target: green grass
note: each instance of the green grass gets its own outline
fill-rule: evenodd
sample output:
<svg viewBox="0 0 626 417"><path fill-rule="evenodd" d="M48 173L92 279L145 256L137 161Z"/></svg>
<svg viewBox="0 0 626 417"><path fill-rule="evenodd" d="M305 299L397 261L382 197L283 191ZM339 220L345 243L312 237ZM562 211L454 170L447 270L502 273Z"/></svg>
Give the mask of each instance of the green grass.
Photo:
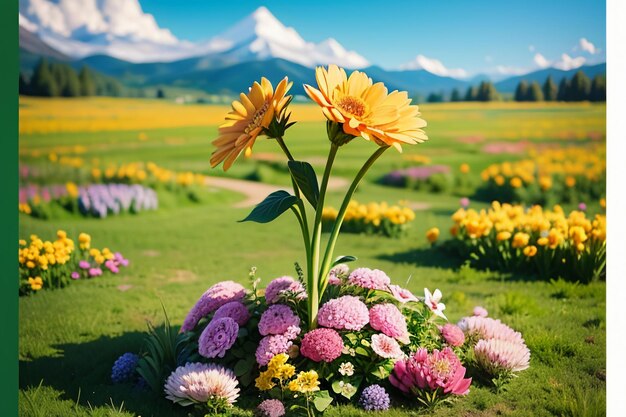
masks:
<svg viewBox="0 0 626 417"><path fill-rule="evenodd" d="M157 324L162 321L161 301L174 325L179 325L190 307L207 287L223 279L246 280L249 266L256 266L264 283L280 275L294 274L293 261L305 264L296 220L288 213L270 225L237 223L249 210L231 207L238 195L219 191L213 200L200 204L168 204L158 211L98 220L69 217L48 222L20 216L20 237L35 233L50 239L58 228L76 236L81 230L92 234L94 246L117 249L132 261L130 266L118 275L76 282L64 289L45 291L19 299L20 416L186 416L186 411L155 394L110 382L110 369L116 358L124 352L140 350L147 320ZM452 257L427 245L423 233L432 226L439 226L446 233L451 223L449 216L458 206L458 196L414 192L364 183L356 196L360 201L383 200L394 202L402 199L430 204L428 209L420 212L406 236L396 240L375 236L341 235L335 254L351 254L360 257L355 265L384 269L394 281L420 294L425 287L442 289L449 319L454 322L478 305L485 306L493 317L499 318L524 334L532 355L530 368L511 382L507 391L498 395L487 386L473 385L469 396L429 414L437 416L595 416L604 414L606 358L605 284L577 285L563 282L537 282L494 272L473 270ZM22 136L21 147L28 149L80 144L88 146L88 156L119 161L151 160L166 167L207 172L210 140L215 134L215 128L190 128L174 130L166 129L148 132L150 140L142 144L136 140L136 132L113 132L90 134L59 134ZM480 133L496 140L505 110L484 109L478 105L466 110L450 110L443 122L432 122L431 141L406 152L424 152L436 163L457 164L469 162L475 175L490 162L504 157L479 153L480 145L458 144L455 137ZM319 169L326 147L322 124L308 123L295 127L287 142L295 155L312 158ZM374 148L361 140L342 149L336 165L338 175L350 175ZM604 107L578 108L538 108L522 111L520 118L572 118L604 111ZM403 161L393 150L368 177L370 181ZM350 406L330 409L328 416L361 416L368 415ZM228 175L242 176L254 169L254 161L236 164ZM396 408L379 416L404 417L419 415L415 409ZM278 153L273 143L260 141L254 151ZM339 204L339 193L329 195L330 204ZM171 137L180 138L175 146L165 141ZM236 415L252 415L243 410Z"/></svg>

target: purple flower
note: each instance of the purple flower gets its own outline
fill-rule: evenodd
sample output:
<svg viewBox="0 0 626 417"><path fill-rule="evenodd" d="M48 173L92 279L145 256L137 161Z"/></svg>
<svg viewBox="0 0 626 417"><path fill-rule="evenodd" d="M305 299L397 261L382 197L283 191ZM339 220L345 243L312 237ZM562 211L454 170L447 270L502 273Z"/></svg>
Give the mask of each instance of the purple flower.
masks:
<svg viewBox="0 0 626 417"><path fill-rule="evenodd" d="M70 275L71 278L75 280L80 278L80 273L76 271L73 271Z"/></svg>
<svg viewBox="0 0 626 417"><path fill-rule="evenodd" d="M283 334L292 326L299 326L300 322L300 319L289 306L282 304L273 304L263 313L258 325L259 333L264 336L271 334Z"/></svg>
<svg viewBox="0 0 626 417"><path fill-rule="evenodd" d="M282 335L273 335L265 337L260 341L255 354L258 365L265 366L276 355L283 353L287 353L293 344L288 338Z"/></svg>
<svg viewBox="0 0 626 417"><path fill-rule="evenodd" d="M218 357L223 358L227 350L231 348L234 344L238 335L239 327L237 323L232 319L228 317L223 317L211 321L204 330L200 336L199 341L199 346L198 350L201 355L207 358L213 358Z"/></svg>
<svg viewBox="0 0 626 417"><path fill-rule="evenodd" d="M233 301L241 300L246 296L245 288L241 285L232 281L223 281L212 286L203 294L190 311L184 321L180 331L184 332L192 330L201 319L210 313L213 312L226 303Z"/></svg>
<svg viewBox="0 0 626 417"><path fill-rule="evenodd" d="M285 416L285 410L284 406L282 402L276 399L269 399L260 403L257 407L254 413L254 417L281 417Z"/></svg>
<svg viewBox="0 0 626 417"><path fill-rule="evenodd" d="M246 306L240 301L234 301L227 303L217 309L213 317L213 320L224 317L229 317L233 319L240 326L245 325L250 318L250 314Z"/></svg>
<svg viewBox="0 0 626 417"><path fill-rule="evenodd" d="M118 358L115 362L112 368L111 377L112 381L115 383L129 382L136 376L135 372L139 360L139 356L133 353L125 353Z"/></svg>
<svg viewBox="0 0 626 417"><path fill-rule="evenodd" d="M390 398L388 394L382 386L375 384L364 389L359 400L359 404L364 410L369 411L383 411L388 409L390 405Z"/></svg>
<svg viewBox="0 0 626 417"><path fill-rule="evenodd" d="M81 260L79 263L79 267L82 269L89 269L91 265L90 264L89 262L85 260Z"/></svg>

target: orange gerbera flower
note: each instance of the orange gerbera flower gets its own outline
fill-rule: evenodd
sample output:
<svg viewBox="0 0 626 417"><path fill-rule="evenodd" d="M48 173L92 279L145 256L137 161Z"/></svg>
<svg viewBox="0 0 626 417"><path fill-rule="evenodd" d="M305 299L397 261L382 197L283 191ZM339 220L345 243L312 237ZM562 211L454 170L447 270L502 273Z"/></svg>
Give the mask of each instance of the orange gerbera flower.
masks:
<svg viewBox="0 0 626 417"><path fill-rule="evenodd" d="M328 120L343 124L344 133L374 141L380 145L388 145L393 146L401 152L401 144L411 144L420 143L428 139L422 128L426 126L426 122L420 118L419 110L417 105L411 105L407 92L394 91L389 93L383 83L374 83L364 72L354 71L348 78L344 69L340 68L335 65L330 65L327 70L322 67L316 68L316 78L319 90L307 85L303 86L311 99L321 106L323 113Z"/></svg>
<svg viewBox="0 0 626 417"><path fill-rule="evenodd" d="M258 136L263 134L264 129L268 127L274 116L280 114L283 109L290 99L286 94L291 87L292 83L287 81L287 76L278 84L275 91L271 83L264 76L260 83L254 82L248 94L241 93L239 101L232 101L233 110L227 114L226 120L219 128L219 136L211 143L218 148L212 153L210 161L212 168L224 161L223 170L227 171L243 150L249 154Z"/></svg>

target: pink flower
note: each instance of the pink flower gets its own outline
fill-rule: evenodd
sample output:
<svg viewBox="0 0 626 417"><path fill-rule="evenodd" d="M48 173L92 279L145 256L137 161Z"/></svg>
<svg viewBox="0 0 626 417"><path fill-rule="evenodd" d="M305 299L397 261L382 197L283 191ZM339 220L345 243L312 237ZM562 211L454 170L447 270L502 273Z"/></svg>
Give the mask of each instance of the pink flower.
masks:
<svg viewBox="0 0 626 417"><path fill-rule="evenodd" d="M115 262L111 259L112 260L107 260L105 263L105 267L107 267L111 272L115 274L119 273L119 269Z"/></svg>
<svg viewBox="0 0 626 417"><path fill-rule="evenodd" d="M390 278L382 271L377 269L373 270L366 268L358 268L353 271L348 278L348 282L353 285L368 289L385 290L390 283Z"/></svg>
<svg viewBox="0 0 626 417"><path fill-rule="evenodd" d="M484 308L480 306L476 306L473 310L473 315L476 316L483 317L487 317L488 315L488 311Z"/></svg>
<svg viewBox="0 0 626 417"><path fill-rule="evenodd" d="M339 333L332 329L322 328L317 328L305 334L301 342L300 353L304 356L316 362L331 362L341 355L343 347L343 342Z"/></svg>
<svg viewBox="0 0 626 417"><path fill-rule="evenodd" d="M306 298L306 292L302 284L289 276L284 276L275 279L270 282L267 287L265 293L266 302L269 304L277 303L281 298L283 296L291 294L296 296L296 299L301 300Z"/></svg>
<svg viewBox="0 0 626 417"><path fill-rule="evenodd" d="M432 295L427 288L424 288L425 296L424 302L429 309L436 315L441 317L447 320L447 318L442 311L445 310L445 304L438 302L442 299L442 294L440 290L436 289Z"/></svg>
<svg viewBox="0 0 626 417"><path fill-rule="evenodd" d="M246 296L245 288L239 284L232 281L223 281L212 286L203 294L190 311L185 319L181 328L181 332L191 331L201 319L225 304L232 301L240 301Z"/></svg>
<svg viewBox="0 0 626 417"><path fill-rule="evenodd" d="M397 359L403 356L403 353L400 346L395 339L392 338L383 334L374 334L371 338L371 347L375 353L383 358L390 359Z"/></svg>
<svg viewBox="0 0 626 417"><path fill-rule="evenodd" d="M465 335L473 340L494 338L504 340L515 343L524 343L521 333L517 332L499 320L496 320L488 317L472 316L462 318L458 323L458 325L465 334Z"/></svg>
<svg viewBox="0 0 626 417"><path fill-rule="evenodd" d="M502 373L523 371L529 367L530 352L525 343L512 342L499 339L492 339L484 340L478 341L474 349L476 359L481 368L491 375L498 375Z"/></svg>
<svg viewBox="0 0 626 417"><path fill-rule="evenodd" d="M386 335L394 338L405 344L409 343L409 335L405 318L395 305L390 303L376 304L370 309L369 316L370 326L374 329L380 331Z"/></svg>
<svg viewBox="0 0 626 417"><path fill-rule="evenodd" d="M446 342L451 346L458 347L463 345L465 341L465 336L462 330L458 326L448 323L441 327L441 333Z"/></svg>
<svg viewBox="0 0 626 417"><path fill-rule="evenodd" d="M229 404L233 404L239 396L239 391L237 379L232 371L219 365L199 363L187 363L186 365L178 367L166 380L164 388L166 398L183 406L187 406L196 403L202 404L213 398L224 400Z"/></svg>
<svg viewBox="0 0 626 417"><path fill-rule="evenodd" d="M209 323L200 336L198 350L201 355L207 358L213 358L218 357L223 358L225 354L234 344L238 335L239 327L237 323L232 319L227 316L222 318L214 319Z"/></svg>
<svg viewBox="0 0 626 417"><path fill-rule="evenodd" d="M322 326L342 330L361 330L369 321L369 313L367 307L358 297L348 295L330 300L321 306L318 315L318 323Z"/></svg>
<svg viewBox="0 0 626 417"><path fill-rule="evenodd" d="M73 271L70 275L71 278L75 280L80 278L80 273L76 271Z"/></svg>
<svg viewBox="0 0 626 417"><path fill-rule="evenodd" d="M258 364L261 366L266 366L274 356L283 353L287 353L292 346L293 343L286 337L282 335L270 335L272 336L267 336L261 339L257 348L255 356Z"/></svg>
<svg viewBox="0 0 626 417"><path fill-rule="evenodd" d="M89 276L92 277L101 276L102 274L102 269L98 268L90 268L88 271Z"/></svg>
<svg viewBox="0 0 626 417"><path fill-rule="evenodd" d="M275 304L270 306L262 315L258 325L259 333L264 336L271 334L283 334L292 326L298 327L300 323L300 319L293 311L290 307L284 304Z"/></svg>
<svg viewBox="0 0 626 417"><path fill-rule="evenodd" d="M430 355L425 348L421 348L411 357L397 361L389 378L391 384L406 394L419 394L419 390L431 390L442 389L444 394L465 395L469 392L469 387L471 383L471 378L464 378L466 370L462 365L458 358L450 348L447 347L440 351L435 349Z"/></svg>
<svg viewBox="0 0 626 417"><path fill-rule="evenodd" d="M405 289L397 285L389 285L388 287L389 291L394 297L398 301L402 303L411 302L415 302L420 301L407 289Z"/></svg>
<svg viewBox="0 0 626 417"><path fill-rule="evenodd" d="M297 338L301 331L301 328L297 326L289 326L283 335L284 336L289 340L293 340Z"/></svg>
<svg viewBox="0 0 626 417"><path fill-rule="evenodd" d="M79 260L79 267L82 269L88 269L90 268L90 264L89 262L85 260L81 260L80 262Z"/></svg>
<svg viewBox="0 0 626 417"><path fill-rule="evenodd" d="M345 264L339 264L332 268L329 272L328 277L328 281L329 285L340 285L344 279L348 278L349 272L349 267Z"/></svg>
<svg viewBox="0 0 626 417"><path fill-rule="evenodd" d="M460 199L460 203L461 207L466 208L469 206L470 202L469 198L465 197L464 197Z"/></svg>
<svg viewBox="0 0 626 417"><path fill-rule="evenodd" d="M213 317L213 321L214 320L219 318L228 317L232 318L239 326L245 325L250 318L250 314L246 306L240 301L232 301L223 305L217 309Z"/></svg>

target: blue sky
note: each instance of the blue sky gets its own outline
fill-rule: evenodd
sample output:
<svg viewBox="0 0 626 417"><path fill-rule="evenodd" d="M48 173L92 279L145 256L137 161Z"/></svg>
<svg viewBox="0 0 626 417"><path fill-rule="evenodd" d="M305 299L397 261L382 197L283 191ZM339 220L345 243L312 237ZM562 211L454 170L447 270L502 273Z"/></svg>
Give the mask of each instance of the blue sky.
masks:
<svg viewBox="0 0 626 417"><path fill-rule="evenodd" d="M439 1L334 1L318 0L314 2L282 1L255 1L217 2L202 0L140 0L144 11L153 14L160 27L169 28L179 39L196 40L208 39L230 26L262 5L266 6L284 25L294 27L305 40L317 42L332 36L348 49L355 50L373 63L388 68L393 68L412 60L419 54L440 61L449 69L463 69L470 75L485 72L489 73L526 70L562 60L562 53L571 58L584 57L586 63L604 62L605 58L606 5L604 1L592 0L577 0L561 1L551 0L507 1L461 0ZM581 38L586 39L593 47L586 43L587 51L581 47Z"/></svg>

